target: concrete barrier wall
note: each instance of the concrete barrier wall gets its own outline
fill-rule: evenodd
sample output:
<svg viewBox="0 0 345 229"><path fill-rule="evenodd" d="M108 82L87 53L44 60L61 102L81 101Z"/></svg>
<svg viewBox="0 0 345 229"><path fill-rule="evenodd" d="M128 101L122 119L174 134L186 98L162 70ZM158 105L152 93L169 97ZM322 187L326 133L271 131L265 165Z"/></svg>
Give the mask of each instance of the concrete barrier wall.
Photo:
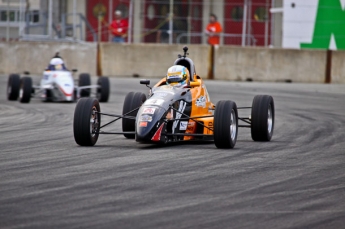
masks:
<svg viewBox="0 0 345 229"><path fill-rule="evenodd" d="M101 43L101 62L103 75L110 76L131 76L134 74L138 74L142 77L153 78L160 78L165 76L168 68L173 65L174 62L177 58L178 54L183 54L183 45L150 44L123 44ZM209 60L208 56L210 47L206 45L189 45L189 57L193 59L197 73L202 77L206 77L209 65Z"/></svg>
<svg viewBox="0 0 345 229"><path fill-rule="evenodd" d="M214 60L214 78L222 80L238 80L243 81L250 79L257 81L269 81L273 82L289 80L297 82L324 83L326 70L326 50L299 50L254 48L250 47L246 48L231 46L222 46L215 49ZM86 72L96 76L97 62L97 45L93 43L80 44L74 43L40 42L0 42L0 74L19 73L27 71L33 74L41 74L51 58L58 50L70 69L77 68L79 73ZM124 44L102 43L100 47L101 53L101 68L104 76L127 76L131 77L136 74L143 78L160 78L165 76L167 70L174 62L178 54L182 54L183 45L147 44ZM194 60L197 74L206 79L211 64L210 59L210 46L204 45L189 45L189 57ZM332 83L345 83L345 51L332 51Z"/></svg>
<svg viewBox="0 0 345 229"><path fill-rule="evenodd" d="M19 73L23 73L24 71L28 71L32 74L41 74L47 66L50 59L54 56L56 52L59 52L61 57L63 58L66 63L69 69L77 68L79 73L84 72L94 75L96 74L96 56L97 52L96 45L91 43L84 44L70 43L44 42L0 42L0 74Z"/></svg>
<svg viewBox="0 0 345 229"><path fill-rule="evenodd" d="M334 83L340 83L345 84L345 51L335 51L337 52L332 52L332 64L331 73L332 71L331 82Z"/></svg>
<svg viewBox="0 0 345 229"><path fill-rule="evenodd" d="M239 80L241 81L251 79L254 81L279 81L292 80L292 82L304 82L323 83L325 79L326 55L326 51L314 50L298 50L278 49L256 48L247 48L226 46L215 49L215 79L232 80Z"/></svg>

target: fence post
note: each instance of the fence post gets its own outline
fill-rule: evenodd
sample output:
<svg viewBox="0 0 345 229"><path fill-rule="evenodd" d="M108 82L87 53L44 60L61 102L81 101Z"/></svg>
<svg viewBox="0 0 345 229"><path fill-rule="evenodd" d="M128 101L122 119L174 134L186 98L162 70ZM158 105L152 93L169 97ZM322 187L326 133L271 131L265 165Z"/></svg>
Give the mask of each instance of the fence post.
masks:
<svg viewBox="0 0 345 229"><path fill-rule="evenodd" d="M214 79L214 60L215 50L215 46L213 45L208 46L210 47L209 55L209 59L208 64L209 62L208 71L207 79Z"/></svg>
<svg viewBox="0 0 345 229"><path fill-rule="evenodd" d="M243 18L242 22L243 20L242 29L242 46L244 47L246 44L246 34L247 18L247 10L248 0L246 0L244 1L243 14Z"/></svg>
<svg viewBox="0 0 345 229"><path fill-rule="evenodd" d="M332 61L332 50L327 50L326 59L326 66L325 79L325 83L331 83L331 77Z"/></svg>

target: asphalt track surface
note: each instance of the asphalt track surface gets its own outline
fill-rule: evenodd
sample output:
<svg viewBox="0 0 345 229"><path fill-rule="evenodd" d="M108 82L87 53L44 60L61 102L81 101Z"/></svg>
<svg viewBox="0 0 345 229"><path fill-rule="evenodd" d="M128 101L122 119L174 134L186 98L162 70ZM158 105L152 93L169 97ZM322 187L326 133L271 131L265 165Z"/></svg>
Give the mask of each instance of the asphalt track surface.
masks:
<svg viewBox="0 0 345 229"><path fill-rule="evenodd" d="M276 109L275 129L272 142L252 142L249 129L240 129L237 144L233 150L218 150L212 142L202 143L176 144L165 146L139 144L122 136L101 135L95 147L80 147L74 141L72 128L75 103L46 103L36 100L28 104L6 101L7 76L1 76L0 84L0 228L191 228L345 228L345 85L330 85L208 81L206 83L212 102L230 98L240 106L250 106L255 94L268 94L274 97ZM101 111L121 113L125 94L130 91L147 91L144 85L139 85L138 79L112 79L110 102L101 104ZM120 123L109 130L120 130Z"/></svg>

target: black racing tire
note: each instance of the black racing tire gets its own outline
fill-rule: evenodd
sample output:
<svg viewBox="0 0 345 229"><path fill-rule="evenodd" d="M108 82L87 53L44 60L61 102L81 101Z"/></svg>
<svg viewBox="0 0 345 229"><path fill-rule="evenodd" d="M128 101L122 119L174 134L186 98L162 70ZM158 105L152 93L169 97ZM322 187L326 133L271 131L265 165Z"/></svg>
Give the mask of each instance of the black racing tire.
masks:
<svg viewBox="0 0 345 229"><path fill-rule="evenodd" d="M97 83L97 84L101 87L97 88L97 97L100 102L107 102L109 98L110 90L110 85L109 78L107 77L99 77Z"/></svg>
<svg viewBox="0 0 345 229"><path fill-rule="evenodd" d="M7 96L8 100L13 101L17 100L19 96L20 84L20 76L17 74L10 74L8 79L7 92Z"/></svg>
<svg viewBox="0 0 345 229"><path fill-rule="evenodd" d="M214 142L217 148L234 148L237 140L238 130L238 115L237 106L235 102L231 101L219 101L216 105L214 116Z"/></svg>
<svg viewBox="0 0 345 229"><path fill-rule="evenodd" d="M19 101L22 103L29 103L31 98L32 90L32 81L31 77L29 77L25 76L27 77L22 77L20 80L20 84Z"/></svg>
<svg viewBox="0 0 345 229"><path fill-rule="evenodd" d="M143 93L139 92L133 93L135 92L129 92L126 96L124 101L122 114L124 115L133 116L135 117L137 115L138 109L135 109L140 107L146 100L146 95ZM134 132L135 130L135 119L129 119L123 118L122 121L122 130L125 132L129 132L127 131ZM124 134L125 137L130 139L134 139L135 138L135 134Z"/></svg>
<svg viewBox="0 0 345 229"><path fill-rule="evenodd" d="M79 99L75 109L74 116L73 128L74 134L74 138L76 143L81 146L94 146L98 139L101 122L101 115L96 112L100 112L100 106L98 100L94 98L83 98ZM93 120L93 122L90 121Z"/></svg>
<svg viewBox="0 0 345 229"><path fill-rule="evenodd" d="M83 73L79 75L79 79L78 84L80 87L83 86L90 86L91 84L91 79L90 74L86 73ZM86 88L88 89L84 89L80 90L80 97L89 97L91 93L91 88Z"/></svg>
<svg viewBox="0 0 345 229"><path fill-rule="evenodd" d="M256 141L270 141L273 135L274 125L275 114L274 103L272 96L266 95L258 95L254 97L252 105L251 118L251 135L253 140Z"/></svg>

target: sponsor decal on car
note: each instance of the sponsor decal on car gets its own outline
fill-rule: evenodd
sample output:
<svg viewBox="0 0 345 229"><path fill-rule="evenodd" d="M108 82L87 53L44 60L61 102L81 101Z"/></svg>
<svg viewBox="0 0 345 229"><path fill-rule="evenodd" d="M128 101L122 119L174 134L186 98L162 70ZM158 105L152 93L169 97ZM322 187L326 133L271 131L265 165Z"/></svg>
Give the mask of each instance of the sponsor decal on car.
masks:
<svg viewBox="0 0 345 229"><path fill-rule="evenodd" d="M164 102L164 100L162 99L150 99L146 100L144 104L147 105L159 105L159 106L163 104Z"/></svg>
<svg viewBox="0 0 345 229"><path fill-rule="evenodd" d="M186 121L181 121L180 124L180 128L178 129L182 130L186 130L188 125L188 122Z"/></svg>
<svg viewBox="0 0 345 229"><path fill-rule="evenodd" d="M152 116L145 114L146 115L141 115L139 119L139 121L150 122L152 121Z"/></svg>
<svg viewBox="0 0 345 229"><path fill-rule="evenodd" d="M147 122L139 122L139 127L147 127Z"/></svg>
<svg viewBox="0 0 345 229"><path fill-rule="evenodd" d="M196 106L199 107L204 107L205 109L206 105L206 97L204 96L200 96L200 97L196 99Z"/></svg>
<svg viewBox="0 0 345 229"><path fill-rule="evenodd" d="M143 110L142 114L154 114L154 113L156 109L157 108L149 107L145 107Z"/></svg>

